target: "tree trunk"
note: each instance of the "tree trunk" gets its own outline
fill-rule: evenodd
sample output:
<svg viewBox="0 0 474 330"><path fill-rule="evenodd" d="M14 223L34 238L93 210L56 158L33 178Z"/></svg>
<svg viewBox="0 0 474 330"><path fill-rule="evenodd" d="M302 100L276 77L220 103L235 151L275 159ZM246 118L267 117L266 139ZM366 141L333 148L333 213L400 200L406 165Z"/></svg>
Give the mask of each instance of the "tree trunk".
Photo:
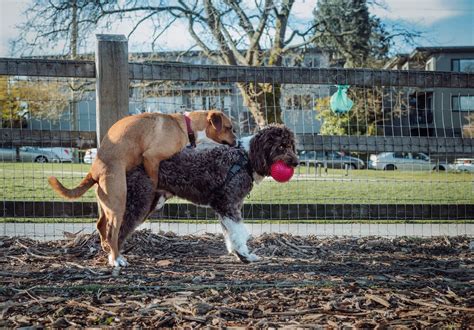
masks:
<svg viewBox="0 0 474 330"><path fill-rule="evenodd" d="M237 85L242 95L244 101L244 105L249 109L257 125L260 129L271 123L282 123L280 99L281 95L281 84L257 83L258 84L250 83L238 83Z"/></svg>
<svg viewBox="0 0 474 330"><path fill-rule="evenodd" d="M78 30L77 7L77 0L72 0L71 36L70 43L70 56L72 60L77 60L78 36ZM76 79L72 78L71 81L71 86L72 90L71 95L71 130L75 131L79 130L78 125L78 100L76 88ZM73 161L78 163L78 153L76 148L73 148Z"/></svg>

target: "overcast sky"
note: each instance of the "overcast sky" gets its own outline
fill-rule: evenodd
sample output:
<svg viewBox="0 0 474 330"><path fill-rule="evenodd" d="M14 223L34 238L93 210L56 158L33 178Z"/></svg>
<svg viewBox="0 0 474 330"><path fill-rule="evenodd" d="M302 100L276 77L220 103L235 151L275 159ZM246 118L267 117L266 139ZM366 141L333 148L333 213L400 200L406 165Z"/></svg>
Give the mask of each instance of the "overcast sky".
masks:
<svg viewBox="0 0 474 330"><path fill-rule="evenodd" d="M395 22L424 31L426 38L420 40L420 46L474 46L474 0L385 0L387 10L379 7L371 8L372 12L388 23ZM17 38L18 30L14 27L25 20L23 13L32 0L0 0L0 57L14 57L9 48L9 40ZM192 41L187 32L186 25L177 22L173 27L173 32L165 33L161 39L159 50L186 50L192 45ZM148 41L151 34L151 27L143 26L144 27L132 35L129 41L129 52L147 51L151 49ZM317 0L296 0L294 8L292 12L295 17L302 20L312 20L312 11ZM99 29L96 33L122 33L126 35L130 32L131 24L122 23L115 26L110 30ZM93 51L95 46L91 45L90 49L81 49L82 52ZM399 52L406 52L408 49L400 49Z"/></svg>

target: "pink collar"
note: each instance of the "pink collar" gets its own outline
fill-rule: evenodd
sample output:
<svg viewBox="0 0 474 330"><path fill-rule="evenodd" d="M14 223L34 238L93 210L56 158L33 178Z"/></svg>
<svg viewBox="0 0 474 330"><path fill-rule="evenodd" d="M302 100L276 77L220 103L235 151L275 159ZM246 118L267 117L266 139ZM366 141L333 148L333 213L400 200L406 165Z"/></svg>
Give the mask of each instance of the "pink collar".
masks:
<svg viewBox="0 0 474 330"><path fill-rule="evenodd" d="M195 148L196 144L194 132L192 129L192 122L190 117L189 116L189 112L185 112L184 115L185 120L187 129L188 136L191 146Z"/></svg>

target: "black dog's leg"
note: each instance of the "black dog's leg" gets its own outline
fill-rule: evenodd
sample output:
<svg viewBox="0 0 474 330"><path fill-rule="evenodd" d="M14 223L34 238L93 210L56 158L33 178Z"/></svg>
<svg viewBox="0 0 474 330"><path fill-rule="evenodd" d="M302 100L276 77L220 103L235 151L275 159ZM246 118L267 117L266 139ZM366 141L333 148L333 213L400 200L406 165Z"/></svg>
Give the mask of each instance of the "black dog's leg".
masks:
<svg viewBox="0 0 474 330"><path fill-rule="evenodd" d="M249 237L248 232L240 217L240 212L233 217L223 216L219 214L219 219L222 227L226 245L228 252L237 256L241 262L248 263L260 260L260 258L254 254L250 253L247 245L247 241Z"/></svg>

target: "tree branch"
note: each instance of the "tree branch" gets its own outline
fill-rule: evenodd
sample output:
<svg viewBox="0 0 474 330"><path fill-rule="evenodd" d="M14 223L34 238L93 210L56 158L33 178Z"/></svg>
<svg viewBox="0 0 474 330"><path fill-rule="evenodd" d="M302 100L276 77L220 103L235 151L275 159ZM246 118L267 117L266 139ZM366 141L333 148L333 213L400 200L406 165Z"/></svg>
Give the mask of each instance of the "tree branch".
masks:
<svg viewBox="0 0 474 330"><path fill-rule="evenodd" d="M298 35L299 36L304 38L305 37L314 30L316 29L316 27L320 24L316 23L303 32L299 32L299 30L294 30L290 36L284 43L285 46L290 44L294 37Z"/></svg>
<svg viewBox="0 0 474 330"><path fill-rule="evenodd" d="M229 5L235 12L237 15L239 19L239 24L246 32L250 40L255 32L253 26L246 14L235 0L225 0L225 3Z"/></svg>
<svg viewBox="0 0 474 330"><path fill-rule="evenodd" d="M284 39L287 27L289 14L294 3L294 0L284 0L282 4L281 12L279 13L275 7L276 21L274 41L269 60L269 65L273 65L280 66L282 62L281 52L282 52L284 44Z"/></svg>
<svg viewBox="0 0 474 330"><path fill-rule="evenodd" d="M253 58L255 62L256 61L255 57L261 49L259 45L261 37L262 37L267 21L270 12L273 7L273 0L265 0L265 6L260 19L259 24L257 28L250 41L249 47L247 52L246 57L247 62L250 62Z"/></svg>
<svg viewBox="0 0 474 330"><path fill-rule="evenodd" d="M226 63L232 65L236 65L237 62L233 53L228 46L225 38L221 31L222 26L219 15L216 9L212 4L211 0L205 0L204 3L205 9L208 17L207 22L208 25L211 30L211 32L219 46L222 55Z"/></svg>
<svg viewBox="0 0 474 330"><path fill-rule="evenodd" d="M211 57L212 52L207 46L199 37L195 31L194 28L194 21L192 16L188 16L189 22L189 31L192 37L203 51L207 57Z"/></svg>
<svg viewBox="0 0 474 330"><path fill-rule="evenodd" d="M141 20L140 19L137 23L128 34L127 37L127 38L131 38L130 37L142 23L150 18L156 14L157 13L153 12L148 15L144 16ZM175 20L174 18L173 22ZM155 39L157 39L156 37ZM161 33L160 34L161 36Z"/></svg>

